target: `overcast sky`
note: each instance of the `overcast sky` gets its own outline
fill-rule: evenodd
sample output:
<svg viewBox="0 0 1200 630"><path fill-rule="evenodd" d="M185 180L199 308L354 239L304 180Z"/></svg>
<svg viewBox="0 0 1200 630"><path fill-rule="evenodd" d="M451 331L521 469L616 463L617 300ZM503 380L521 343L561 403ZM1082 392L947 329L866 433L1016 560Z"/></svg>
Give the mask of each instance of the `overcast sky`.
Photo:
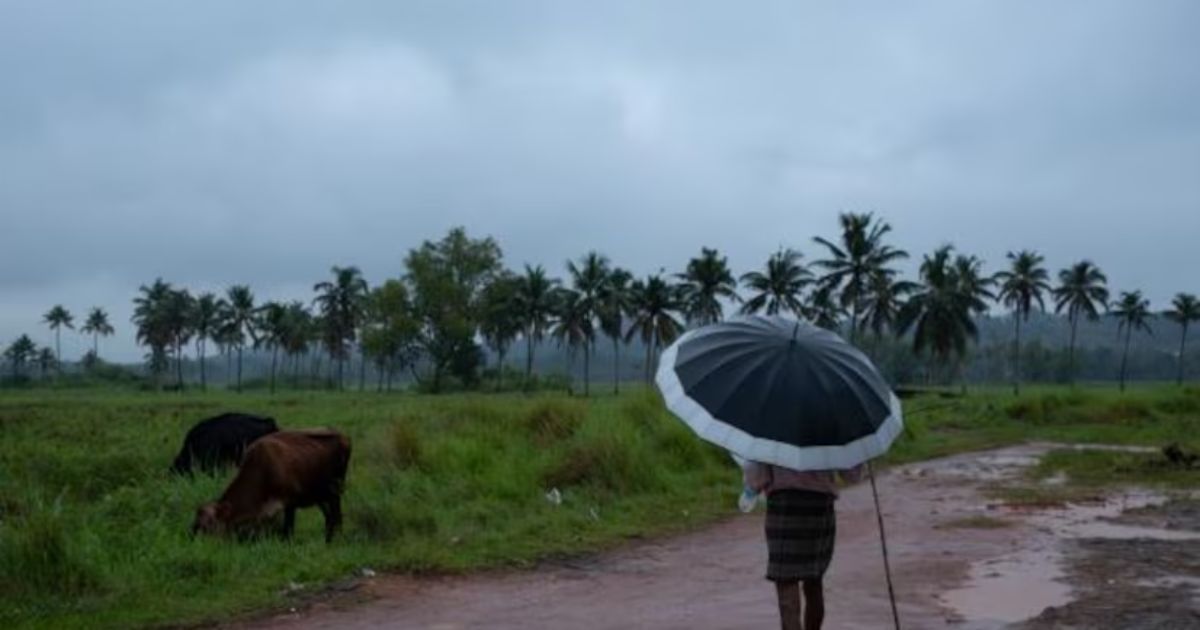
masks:
<svg viewBox="0 0 1200 630"><path fill-rule="evenodd" d="M108 308L119 333L101 349L109 358L137 359L129 317L136 288L158 277L199 290L249 282L260 298L307 298L332 264L358 264L371 282L398 275L407 249L456 225L499 239L509 264L542 263L554 270L593 247L640 273L679 270L702 245L721 248L739 274L784 245L814 257L813 234L833 235L837 212L873 210L895 225L894 242L918 256L945 241L983 257L994 270L1010 248L1036 248L1054 270L1085 256L1097 260L1117 289L1143 288L1160 308L1176 290L1200 291L1195 254L1200 221L1200 3L1188 0L1119 1L769 2L396 2L0 0L0 345L23 333L50 344L41 314L60 302L81 318L93 304ZM63 355L75 358L88 346L80 335L67 335Z"/></svg>

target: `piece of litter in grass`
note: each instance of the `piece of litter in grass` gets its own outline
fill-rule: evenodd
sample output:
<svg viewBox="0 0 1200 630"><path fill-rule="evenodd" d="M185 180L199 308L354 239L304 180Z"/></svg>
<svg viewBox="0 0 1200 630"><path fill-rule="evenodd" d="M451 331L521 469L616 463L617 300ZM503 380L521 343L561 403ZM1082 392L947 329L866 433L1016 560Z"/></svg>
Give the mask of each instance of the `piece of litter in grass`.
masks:
<svg viewBox="0 0 1200 630"><path fill-rule="evenodd" d="M548 492L545 495L546 500L553 505L558 506L562 504L562 494L557 488L553 488Z"/></svg>
<svg viewBox="0 0 1200 630"><path fill-rule="evenodd" d="M594 506L589 509L589 514L594 521L599 521L600 519L598 511Z"/></svg>
<svg viewBox="0 0 1200 630"><path fill-rule="evenodd" d="M358 576L366 578L371 578L376 576L376 572L372 569L368 567L363 567L358 570Z"/></svg>

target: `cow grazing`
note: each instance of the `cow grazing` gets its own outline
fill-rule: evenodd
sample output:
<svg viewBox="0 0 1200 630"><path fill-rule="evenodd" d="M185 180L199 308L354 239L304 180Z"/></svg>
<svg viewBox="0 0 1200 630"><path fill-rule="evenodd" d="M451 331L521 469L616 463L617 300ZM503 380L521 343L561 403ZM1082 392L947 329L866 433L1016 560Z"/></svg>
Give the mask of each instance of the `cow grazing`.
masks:
<svg viewBox="0 0 1200 630"><path fill-rule="evenodd" d="M191 474L194 466L207 473L212 473L227 465L239 463L249 445L262 436L276 432L278 428L273 418L240 413L226 413L198 422L189 430L182 447L171 467L172 472L178 474Z"/></svg>
<svg viewBox="0 0 1200 630"><path fill-rule="evenodd" d="M192 533L241 533L270 518L282 510L285 514L281 535L287 539L293 532L296 508L319 506L325 518L325 538L328 543L341 524L341 494L351 451L349 438L335 431L326 429L297 431L281 431L260 438L247 449L240 469L219 500L205 504L198 509L192 529Z"/></svg>

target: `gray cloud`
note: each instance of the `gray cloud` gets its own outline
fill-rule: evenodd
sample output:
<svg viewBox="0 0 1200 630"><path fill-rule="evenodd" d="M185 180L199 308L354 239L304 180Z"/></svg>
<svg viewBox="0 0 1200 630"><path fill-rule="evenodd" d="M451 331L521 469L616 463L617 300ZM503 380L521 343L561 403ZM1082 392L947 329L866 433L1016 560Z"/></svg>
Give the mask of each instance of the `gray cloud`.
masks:
<svg viewBox="0 0 1200 630"><path fill-rule="evenodd" d="M718 245L742 271L782 244L812 253L811 235L830 232L839 210L876 210L896 225L896 243L918 254L948 240L998 266L1009 248L1037 247L1056 268L1086 255L1103 265L1116 288L1143 288L1161 305L1175 290L1198 290L1187 255L1200 228L1200 75L1194 72L1200 7L1184 0L1143 6L1120 2L857 3L852 9L769 1L750 10L721 3L340 3L126 2L0 2L0 342L40 328L40 314L57 301L80 313L95 303L111 309L126 333L109 344L124 359L138 356L128 333L128 303L138 285L160 275L175 283L215 289L246 281L265 297L299 297L334 264L359 264L373 281L398 273L405 250L457 223L500 239L511 265L537 261L551 268L594 247L639 272L678 268L702 245Z"/></svg>

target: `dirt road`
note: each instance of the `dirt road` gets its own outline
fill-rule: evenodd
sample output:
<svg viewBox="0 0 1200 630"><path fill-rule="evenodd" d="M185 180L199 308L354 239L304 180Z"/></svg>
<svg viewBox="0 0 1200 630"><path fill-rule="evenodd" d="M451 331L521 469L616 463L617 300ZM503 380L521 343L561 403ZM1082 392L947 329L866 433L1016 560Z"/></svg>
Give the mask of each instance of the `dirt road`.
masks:
<svg viewBox="0 0 1200 630"><path fill-rule="evenodd" d="M1096 568L1096 538L1111 542L1098 556L1118 558L1157 543L1155 506L1162 498L1139 494L1070 508L1035 511L1006 509L981 495L981 486L1013 479L1050 446L1033 445L965 455L894 469L879 479L903 627L960 629L1108 627L1114 600L1096 594L1111 590L1112 574ZM410 628L434 629L617 628L777 628L773 588L762 578L765 562L761 511L675 538L637 544L612 553L560 563L543 564L537 570L434 579L382 576L367 580L356 592L360 601L350 606L345 600L316 604L302 611L241 625L245 628L303 629ZM838 502L838 539L833 564L827 579L827 628L853 630L892 627L870 488L865 484L846 491ZM1174 603L1158 623L1122 625L1129 628L1200 628L1200 606L1194 597L1200 568L1185 561L1172 568L1183 576L1142 575L1136 601L1152 601L1150 590ZM1174 529L1174 548L1185 545L1194 560L1200 559L1200 517L1192 510L1193 519ZM1137 526L1108 523L1128 506L1141 511ZM1097 596L1110 607L1088 608L1086 602ZM1088 523L1112 535L1087 530Z"/></svg>

